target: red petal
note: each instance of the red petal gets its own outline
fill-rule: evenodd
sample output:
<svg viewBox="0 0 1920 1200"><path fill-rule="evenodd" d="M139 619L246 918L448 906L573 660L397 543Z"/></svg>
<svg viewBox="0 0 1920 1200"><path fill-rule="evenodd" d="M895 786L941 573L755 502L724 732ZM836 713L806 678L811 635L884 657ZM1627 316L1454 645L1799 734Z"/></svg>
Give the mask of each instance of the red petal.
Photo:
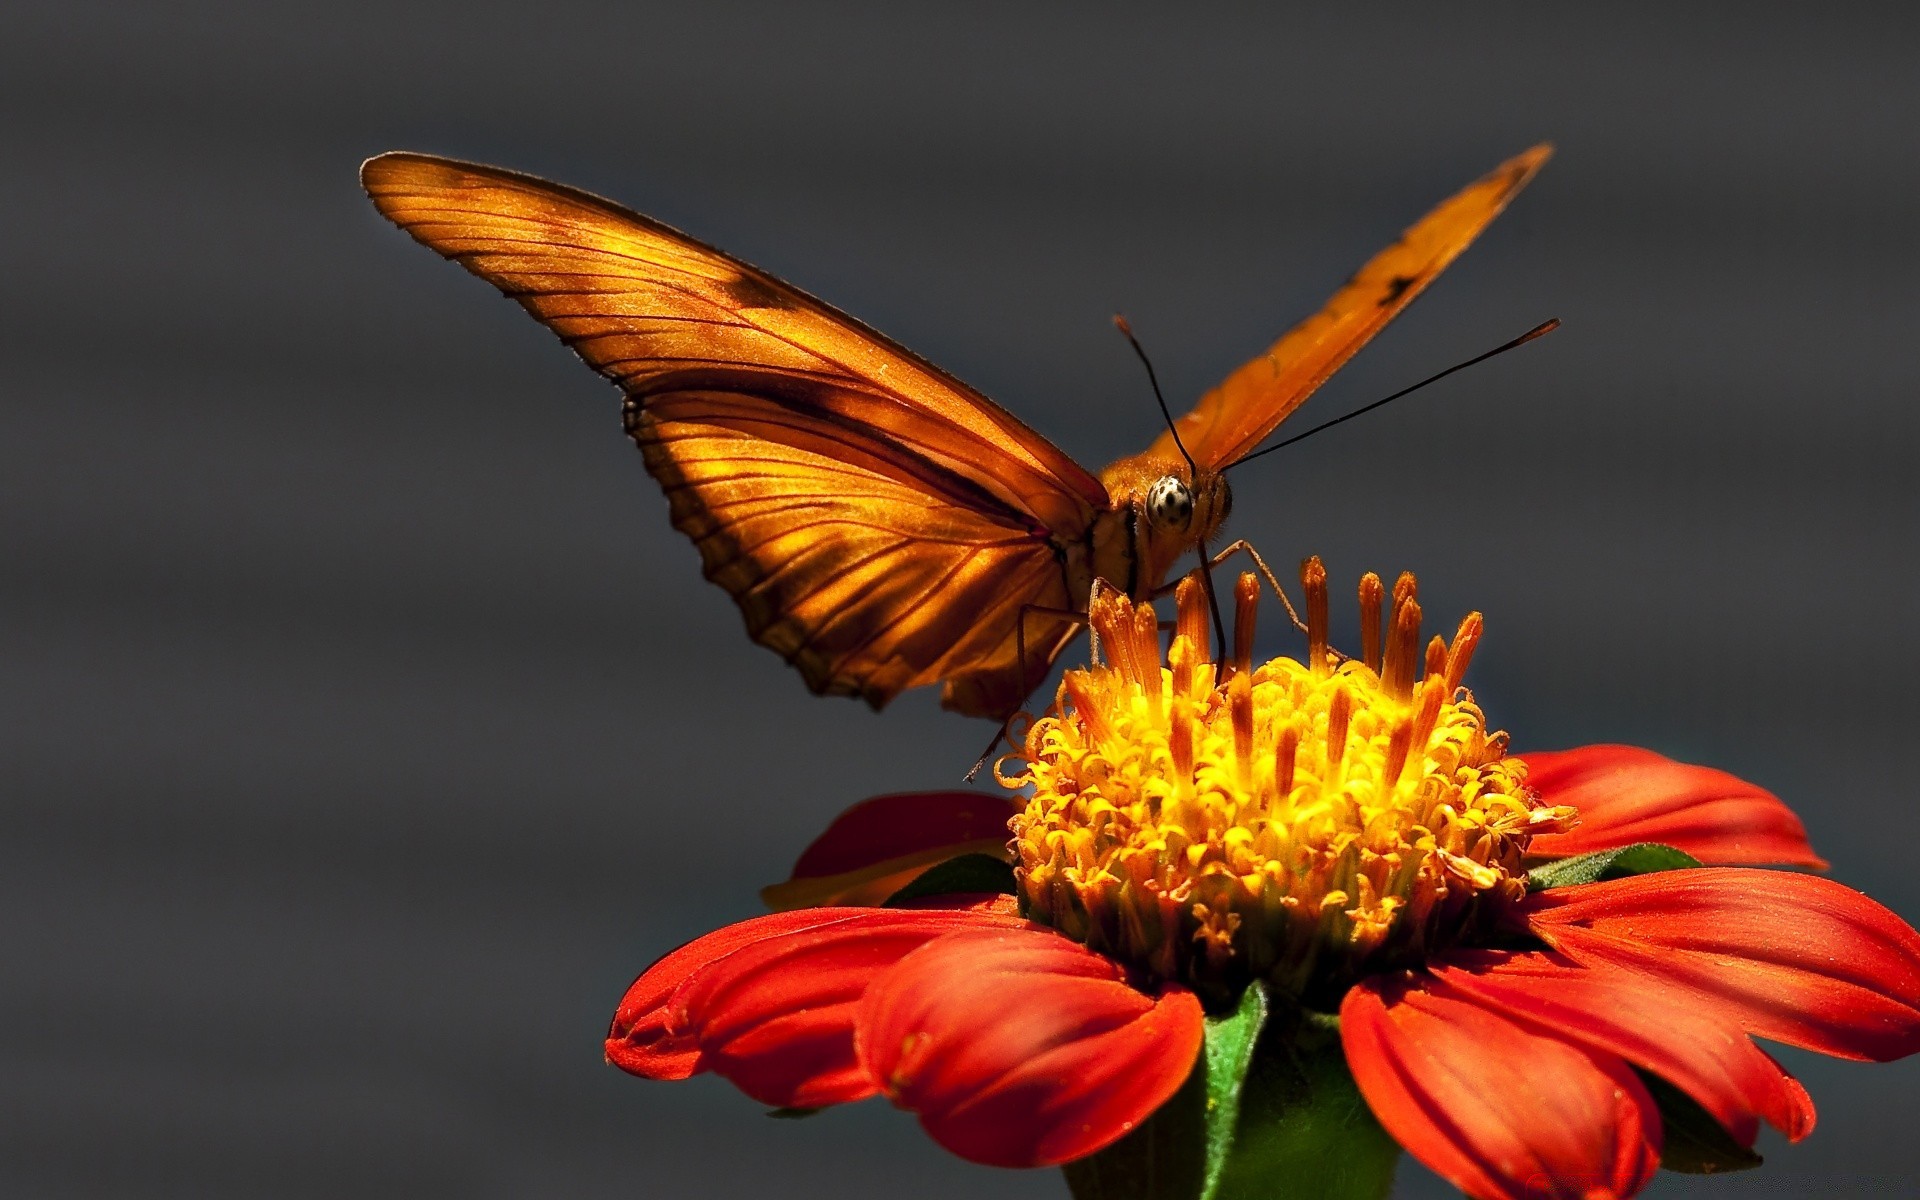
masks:
<svg viewBox="0 0 1920 1200"><path fill-rule="evenodd" d="M695 974L726 959L742 949L782 935L822 928L872 913L871 909L813 909L752 918L704 935L658 959L629 988L616 1011L605 1042L607 1061L638 1076L675 1081L709 1069L692 1034L668 1029L668 1005L676 990ZM956 909L1005 917L1013 915L1009 897L941 897L913 908Z"/></svg>
<svg viewBox="0 0 1920 1200"><path fill-rule="evenodd" d="M929 941L961 929L1039 929L1013 917L971 908L874 909L808 909L814 914L837 914L840 919L760 938L693 972L674 992L665 1008L667 1033L692 1039L698 1048L700 1065L729 1079L751 1097L773 1106L814 1107L859 1099L879 1090L856 1060L853 1043L853 1016L870 983L910 952ZM743 923L748 926L777 919L777 915Z"/></svg>
<svg viewBox="0 0 1920 1200"><path fill-rule="evenodd" d="M676 949L655 962L628 989L616 1011L604 1045L607 1060L622 1069L649 1079L681 1080L706 1069L693 1037L671 1034L666 1027L666 1005L675 990L695 972L765 938L847 919L844 911L812 910L759 917L714 931Z"/></svg>
<svg viewBox="0 0 1920 1200"><path fill-rule="evenodd" d="M891 794L870 798L847 809L801 854L791 874L799 879L844 873L910 852L993 837L1003 845L1009 840L1008 821L1021 811L1021 805L1006 795L956 790Z"/></svg>
<svg viewBox="0 0 1920 1200"><path fill-rule="evenodd" d="M858 1019L860 1060L899 1106L917 1112L924 1127L945 1148L972 1161L1001 1166L1051 1165L1082 1157L1111 1144L1149 1116L1183 1084L1198 1054L1202 1036L1202 1009L1190 992L1169 988L1156 1000L1130 988L1115 963L1048 931L953 934L914 952L870 990Z"/></svg>
<svg viewBox="0 0 1920 1200"><path fill-rule="evenodd" d="M1532 932L1577 961L1636 967L1690 993L1694 1003L1756 1035L1842 1057L1886 1061L1920 1051L1920 934L1887 909L1851 889L1825 879L1783 872L1728 867L1670 871L1537 893L1526 900L1522 911Z"/></svg>
<svg viewBox="0 0 1920 1200"><path fill-rule="evenodd" d="M1553 952L1466 951L1449 955L1446 965L1430 965L1435 981L1428 989L1438 995L1456 995L1543 1026L1598 1051L1617 1055L1670 1081L1692 1096L1744 1145L1752 1146L1760 1117L1797 1141L1813 1129L1814 1111L1805 1090L1751 1041L1738 1025L1693 1003L1690 993L1650 975L1597 960L1581 965Z"/></svg>
<svg viewBox="0 0 1920 1200"><path fill-rule="evenodd" d="M1802 823L1782 801L1763 789L1719 770L1676 762L1647 749L1618 745L1598 745L1557 752L1530 752L1520 756L1528 766L1528 782L1547 804L1576 806L1581 824L1570 833L1541 835L1532 841L1528 853L1550 857L1565 857L1646 842L1666 843L1710 864L1782 864L1824 868L1828 864L1812 852Z"/></svg>
<svg viewBox="0 0 1920 1200"><path fill-rule="evenodd" d="M1359 1088L1384 1127L1416 1158L1478 1200L1585 1200L1631 1196L1643 1188L1656 1168L1662 1128L1657 1108L1632 1070L1620 1058L1581 1047L1481 1004L1465 993L1439 994L1401 976L1367 981L1349 991L1341 1007L1341 1029L1346 1056Z"/></svg>
<svg viewBox="0 0 1920 1200"><path fill-rule="evenodd" d="M771 908L782 909L833 904L879 904L931 865L966 853L986 853L1008 858L1009 820L1022 809L1012 797L973 791L940 791L883 795L860 802L843 812L800 856L788 881L763 889L762 897Z"/></svg>

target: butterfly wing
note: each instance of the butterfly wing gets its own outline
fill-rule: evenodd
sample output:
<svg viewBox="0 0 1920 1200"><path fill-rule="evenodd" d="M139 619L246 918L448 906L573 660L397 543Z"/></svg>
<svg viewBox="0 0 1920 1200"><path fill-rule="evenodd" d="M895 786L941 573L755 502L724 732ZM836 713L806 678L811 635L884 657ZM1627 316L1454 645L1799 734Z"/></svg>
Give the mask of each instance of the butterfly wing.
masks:
<svg viewBox="0 0 1920 1200"><path fill-rule="evenodd" d="M1343 364L1413 300L1478 236L1548 159L1552 148L1544 143L1513 158L1440 205L1360 269L1319 312L1288 331L1264 353L1233 372L1178 421L1181 440L1200 465L1218 471L1246 456ZM1170 434L1163 434L1141 458L1178 462L1178 453Z"/></svg>
<svg viewBox="0 0 1920 1200"><path fill-rule="evenodd" d="M1079 540L1108 499L1103 486L1045 439L977 393L853 319L750 266L608 201L528 176L416 154L387 154L365 163L361 180L380 211L419 241L466 267L517 301L626 394L626 425L669 498L671 521L697 543L706 574L737 600L751 636L792 662L816 692L861 695L877 708L903 689L946 680L948 705L973 713L1022 685L1013 642L1021 605L1068 606L1057 546ZM1061 626L1029 620L1028 677L1042 674Z"/></svg>

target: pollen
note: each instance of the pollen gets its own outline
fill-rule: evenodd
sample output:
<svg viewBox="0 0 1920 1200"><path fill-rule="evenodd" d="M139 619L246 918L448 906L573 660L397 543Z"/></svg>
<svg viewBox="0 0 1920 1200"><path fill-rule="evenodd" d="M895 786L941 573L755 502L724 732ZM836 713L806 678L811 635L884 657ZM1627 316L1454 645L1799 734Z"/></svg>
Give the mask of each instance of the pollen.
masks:
<svg viewBox="0 0 1920 1200"><path fill-rule="evenodd" d="M1236 626L1230 658L1215 661L1203 589L1190 577L1177 588L1178 619L1165 658L1154 609L1113 592L1097 594L1090 607L1094 665L1066 672L1054 705L1028 727L1023 750L997 771L1004 786L1031 790L1024 812L1013 821L1019 889L1026 914L1128 965L1146 980L1178 981L1219 993L1259 978L1309 1003L1337 994L1358 974L1407 964L1492 924L1525 890L1522 862L1531 837L1573 827L1574 809L1541 806L1526 787L1524 763L1505 756L1507 735L1492 731L1461 680L1483 629L1478 613L1465 619L1454 637L1422 645L1417 582L1405 573L1389 592L1376 575L1360 581L1363 657L1351 659L1328 646L1326 571L1316 558L1304 564L1308 641L1304 662L1283 657L1249 668L1256 583L1244 575L1234 593Z"/></svg>

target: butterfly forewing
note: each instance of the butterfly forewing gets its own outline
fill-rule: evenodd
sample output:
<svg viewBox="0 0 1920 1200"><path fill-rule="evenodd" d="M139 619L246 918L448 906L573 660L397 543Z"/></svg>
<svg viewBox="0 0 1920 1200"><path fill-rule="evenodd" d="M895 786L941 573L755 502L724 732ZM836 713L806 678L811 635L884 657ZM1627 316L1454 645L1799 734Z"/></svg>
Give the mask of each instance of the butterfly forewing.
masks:
<svg viewBox="0 0 1920 1200"><path fill-rule="evenodd" d="M1513 158L1437 207L1353 275L1318 313L1290 329L1263 354L1243 365L1207 394L1177 423L1184 446L1205 468L1221 470L1247 455L1341 366L1426 288L1480 233L1544 164L1552 149L1544 144ZM1164 433L1143 456L1172 461L1178 453L1170 435Z"/></svg>
<svg viewBox="0 0 1920 1200"><path fill-rule="evenodd" d="M1108 498L1100 484L1042 437L986 399L868 328L776 279L611 202L527 176L419 155L390 153L365 164L361 179L380 210L418 240L466 267L518 301L628 395L628 427L669 497L673 522L697 542L707 574L737 599L752 635L794 663L816 691L862 695L878 706L905 688L947 679L950 705L963 708L1021 688L1013 632L1022 605L1064 608L1069 602L1055 547L1081 538ZM1029 621L1028 636L1049 650L1058 628ZM1040 649L1030 654L1029 677L1044 663Z"/></svg>

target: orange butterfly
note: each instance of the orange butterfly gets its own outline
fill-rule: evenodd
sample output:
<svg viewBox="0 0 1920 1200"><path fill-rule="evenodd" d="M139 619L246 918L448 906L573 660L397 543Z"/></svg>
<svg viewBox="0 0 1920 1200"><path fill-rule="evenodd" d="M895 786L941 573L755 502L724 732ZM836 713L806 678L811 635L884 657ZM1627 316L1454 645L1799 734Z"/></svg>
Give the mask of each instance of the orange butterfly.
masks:
<svg viewBox="0 0 1920 1200"><path fill-rule="evenodd" d="M750 636L792 662L815 693L860 695L877 708L907 688L942 682L945 708L1000 719L1019 706L1078 627L1096 577L1140 600L1155 593L1180 555L1206 547L1231 508L1224 470L1250 452L1443 270L1533 176L1551 152L1544 144L1519 155L1446 201L1358 271L1325 306L1207 394L1146 452L1114 462L1097 478L993 402L870 328L774 277L616 204L526 175L417 154L389 152L363 164L362 183L380 211L412 236L510 295L625 393L625 425L669 499L671 522L697 544L706 576L727 590L742 610Z"/></svg>

